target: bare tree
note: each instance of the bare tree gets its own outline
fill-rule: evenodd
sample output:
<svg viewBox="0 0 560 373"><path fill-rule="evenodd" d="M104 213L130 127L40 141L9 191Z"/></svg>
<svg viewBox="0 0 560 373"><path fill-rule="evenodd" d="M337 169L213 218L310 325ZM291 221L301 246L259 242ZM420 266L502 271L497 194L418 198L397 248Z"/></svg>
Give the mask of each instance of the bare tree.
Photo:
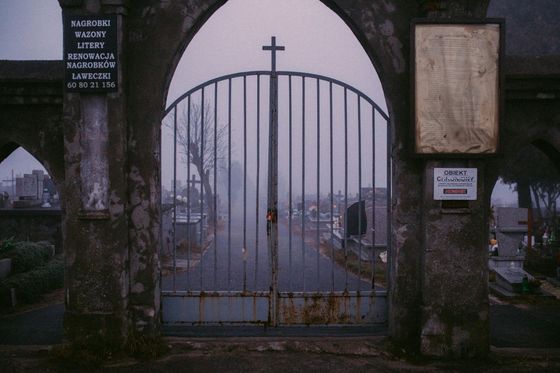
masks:
<svg viewBox="0 0 560 373"><path fill-rule="evenodd" d="M214 203L214 198L213 181L217 176L217 168L221 164L225 156L227 148L227 126L218 124L216 119L213 105L205 102L203 110L200 104L191 104L189 108L187 104L179 114L177 122L176 141L182 156L182 161L185 166L189 164L195 168L201 179L201 191L203 194L204 203L207 208L208 214L209 225L212 226L216 213ZM167 126L173 130L173 123L168 122Z"/></svg>
<svg viewBox="0 0 560 373"><path fill-rule="evenodd" d="M520 207L535 208L539 220L546 219L551 219L554 223L556 220L556 202L560 196L560 174L557 169L547 156L539 150L533 146L529 146L518 152L518 156L510 160L505 166L501 173L502 178L506 184L516 184L516 190L518 193Z"/></svg>

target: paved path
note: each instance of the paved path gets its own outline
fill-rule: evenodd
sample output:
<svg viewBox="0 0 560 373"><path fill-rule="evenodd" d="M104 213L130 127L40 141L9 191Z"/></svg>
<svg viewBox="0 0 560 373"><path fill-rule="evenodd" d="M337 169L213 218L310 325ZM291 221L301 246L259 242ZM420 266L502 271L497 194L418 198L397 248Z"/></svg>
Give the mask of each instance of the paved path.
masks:
<svg viewBox="0 0 560 373"><path fill-rule="evenodd" d="M175 290L201 290L209 291L232 290L267 291L270 286L270 273L269 254L267 244L266 227L260 225L258 238L254 224L247 224L245 232L242 225L237 224L232 227L231 236L228 240L227 226L219 231L215 242L211 243L204 253L201 261L190 266L190 271L178 271L175 278ZM295 231L295 222L291 237L286 222L279 224L279 291L314 291L371 290L371 282L360 279L342 266L335 263L329 258L319 253L316 248L316 235L313 231L306 236L306 245L303 244L301 234ZM163 277L162 289L173 290L173 274ZM179 253L182 263L185 263L189 253ZM361 266L371 265L364 261Z"/></svg>

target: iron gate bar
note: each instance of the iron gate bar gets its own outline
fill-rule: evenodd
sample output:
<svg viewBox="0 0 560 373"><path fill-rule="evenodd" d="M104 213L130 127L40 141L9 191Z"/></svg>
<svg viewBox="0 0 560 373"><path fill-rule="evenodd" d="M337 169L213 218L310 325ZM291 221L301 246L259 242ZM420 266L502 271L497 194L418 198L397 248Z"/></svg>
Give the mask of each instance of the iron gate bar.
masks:
<svg viewBox="0 0 560 373"><path fill-rule="evenodd" d="M200 169L203 174L204 172L204 142L205 144L204 135L204 123L205 99L204 101L205 93L205 87L201 88L200 121L201 130L200 134L201 136L200 149ZM199 175L201 179L200 196L200 211L201 221L200 238L201 252L203 244L204 211L204 188L202 182L203 175ZM201 254L200 259L200 263L199 267L200 271L200 289L203 290L203 269L204 255ZM190 201L190 195L189 197L189 203Z"/></svg>
<svg viewBox="0 0 560 373"><path fill-rule="evenodd" d="M389 284L393 283L392 280L393 273L392 268L392 261L393 259L391 254L392 248L392 236L391 232L392 218L392 210L391 206L392 196L391 174L392 170L392 155L393 153L391 148L392 136L392 130L389 119L387 118L386 132L387 130L386 139L387 143L386 144L386 155L387 153L386 165L387 191L386 202L387 220L387 237L386 241L387 247L387 260L386 283Z"/></svg>
<svg viewBox="0 0 560 373"><path fill-rule="evenodd" d="M320 231L319 227L320 213L320 80L316 78L316 88L317 90L316 95L317 103L316 107L317 113L317 155L317 176L316 189L317 193L316 200L317 207L316 214L317 212L316 225L316 243L317 247L316 254L317 276L317 292L320 288L320 236L319 238Z"/></svg>
<svg viewBox="0 0 560 373"><path fill-rule="evenodd" d="M214 279L213 288L216 289L217 279L217 244L218 240L217 229L217 213L218 215L217 203L217 139L218 135L217 130L217 123L218 91L218 81L214 85L214 169L213 192L214 190L213 201L214 205L213 208L214 228L213 226L214 243Z"/></svg>
<svg viewBox="0 0 560 373"><path fill-rule="evenodd" d="M289 90L289 206L288 210L289 214L289 239L289 281L289 291L292 291L292 220L293 216L292 189L292 76L288 76Z"/></svg>
<svg viewBox="0 0 560 373"><path fill-rule="evenodd" d="M357 97L357 107L358 115L357 113L358 127L358 200L360 211L358 215L358 231L360 235L362 231L362 218L361 209L362 195L361 191L362 183L362 175L361 142L361 105L360 107L361 99L359 95ZM358 276L361 277L362 253L362 239L360 236L359 241L359 253L358 272ZM358 290L361 290L362 284L361 280L358 283ZM375 218L375 212L372 213L373 219ZM375 186L372 187L375 189ZM365 203L364 208L365 210Z"/></svg>
<svg viewBox="0 0 560 373"><path fill-rule="evenodd" d="M277 326L278 318L278 221L277 217L278 211L278 77L276 74L276 51L285 49L285 46L276 46L276 39L273 35L270 46L263 46L263 50L271 50L271 71L269 87L269 92L270 96L269 103L269 149L268 188L269 196L267 204L267 209L270 216L270 227L268 243L269 243L271 268L271 298L269 312L269 320L272 326Z"/></svg>
<svg viewBox="0 0 560 373"><path fill-rule="evenodd" d="M331 258L334 258L331 261L331 283L332 285L331 290L334 291L335 284L334 275L334 260L335 256L334 247L334 225L333 212L334 196L333 179L334 181L333 172L333 97L332 82L329 82L329 119L330 141L330 145L329 149L330 155L330 216L331 222L330 226L331 240Z"/></svg>
<svg viewBox="0 0 560 373"><path fill-rule="evenodd" d="M375 162L375 152L376 150L375 141L372 140L372 180L373 192L372 199L373 219L372 239L373 249L371 254L372 258L372 267L371 286L373 290L375 286L375 281L376 263L377 257L375 249L376 235L375 213L376 209L376 200L375 177L375 169L376 171ZM372 107L372 139L375 139L375 108ZM389 178L388 180L388 189L389 187ZM390 226L389 222L387 225ZM387 247L390 248L389 244Z"/></svg>
<svg viewBox="0 0 560 373"><path fill-rule="evenodd" d="M305 78L306 77L302 76L302 139L302 206L301 217L302 223L301 236L302 244L301 248L303 269L302 273L303 281L303 290L305 291L306 288L305 273L306 264L305 259L305 208L305 141L305 82Z"/></svg>
<svg viewBox="0 0 560 373"><path fill-rule="evenodd" d="M173 289L176 290L176 234L175 236L176 228L177 211L176 207L177 191L176 192L177 184L176 180L177 178L177 164L176 166L177 161L176 157L177 153L176 151L177 145L177 106L174 109L174 169L174 191L173 196L174 194L173 213L173 223L172 221L173 227Z"/></svg>
<svg viewBox="0 0 560 373"><path fill-rule="evenodd" d="M228 81L228 275L228 290L231 290L231 219L232 210L231 207L231 139L232 117L231 112L232 104L231 106L232 94L232 78L229 78Z"/></svg>
<svg viewBox="0 0 560 373"><path fill-rule="evenodd" d="M345 160L344 164L345 174L344 178L345 200L345 213L348 209L348 119L347 90L345 87L344 92L344 138ZM344 241L345 265L345 290L349 289L348 288L348 267L347 234L346 230L348 226L348 217L346 212L344 219L345 220Z"/></svg>
<svg viewBox="0 0 560 373"><path fill-rule="evenodd" d="M256 144L257 149L256 176L256 202L255 223L256 227L255 238L255 260L254 283L254 288L257 288L258 275L259 253L259 224L261 217L259 209L260 181L260 75L257 75L257 102L256 123L257 129L256 133L257 137Z"/></svg>
<svg viewBox="0 0 560 373"><path fill-rule="evenodd" d="M188 198L187 205L187 220L190 221L191 217L191 209L190 207L191 203L190 199L191 193L190 185L191 185L190 179L191 177L190 173L191 157L190 153L191 147L190 141L191 121L191 95L189 95L187 99L187 159L187 194ZM187 285L191 285L190 272L191 250L191 235L190 229L187 229L187 265L189 269L187 272ZM174 232L174 238L175 236L175 230Z"/></svg>
<svg viewBox="0 0 560 373"><path fill-rule="evenodd" d="M248 252L246 235L247 237L247 231L246 227L247 223L247 207L246 209L247 201L247 94L246 75L243 78L243 149L244 147L243 154L243 245L242 250L243 272L243 291L246 291L247 287L246 276L246 267L247 263L246 259Z"/></svg>

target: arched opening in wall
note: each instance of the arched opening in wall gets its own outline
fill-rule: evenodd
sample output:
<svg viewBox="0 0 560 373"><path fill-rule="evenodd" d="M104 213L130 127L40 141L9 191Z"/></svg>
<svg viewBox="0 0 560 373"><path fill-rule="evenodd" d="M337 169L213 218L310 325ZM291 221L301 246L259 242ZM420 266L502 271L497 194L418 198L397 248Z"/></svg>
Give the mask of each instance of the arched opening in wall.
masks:
<svg viewBox="0 0 560 373"><path fill-rule="evenodd" d="M505 161L500 171L500 180L496 183L492 196L492 214L489 246L490 292L492 344L498 347L544 347L559 346L557 339L558 327L546 320L548 314L555 313L560 305L560 292L557 287L560 275L557 271L560 266L560 240L558 236L560 225L560 175L557 160L542 152L543 144L538 141L525 147ZM532 335L539 335L538 342Z"/></svg>
<svg viewBox="0 0 560 373"><path fill-rule="evenodd" d="M0 148L0 314L17 313L2 317L1 327L3 331L0 342L6 344L29 344L58 343L62 335L64 268L62 252L61 212L58 193L54 182L43 165L22 147L15 143L8 143ZM30 318L43 320L40 324L29 322Z"/></svg>
<svg viewBox="0 0 560 373"><path fill-rule="evenodd" d="M14 143L10 143L0 148L0 153L6 153L6 150L13 149L8 155L0 154L2 158L0 165L0 211L7 220L0 223L0 235L4 238L12 237L16 240L37 241L48 241L55 245L58 251L62 251L61 242L60 217L61 216L60 197L55 182L41 163L22 147ZM20 220L26 218L31 219L28 223Z"/></svg>
<svg viewBox="0 0 560 373"><path fill-rule="evenodd" d="M31 0L3 0L0 4L0 38L0 59L11 60L60 60L62 56L62 12L57 0L45 0L41 1Z"/></svg>
<svg viewBox="0 0 560 373"><path fill-rule="evenodd" d="M250 323L269 325L351 324L384 325L387 319L387 300L390 236L390 127L381 83L370 59L352 32L339 16L319 1L241 1L231 0L217 10L190 42L175 72L168 95L168 107L162 122L161 170L162 190L162 293L164 322L185 324Z"/></svg>

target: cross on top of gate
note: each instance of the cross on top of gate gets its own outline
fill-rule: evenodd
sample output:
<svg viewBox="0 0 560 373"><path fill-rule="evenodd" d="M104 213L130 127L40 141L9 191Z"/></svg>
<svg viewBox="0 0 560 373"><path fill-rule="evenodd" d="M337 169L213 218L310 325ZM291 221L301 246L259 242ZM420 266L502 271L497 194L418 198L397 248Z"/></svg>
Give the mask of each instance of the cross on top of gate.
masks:
<svg viewBox="0 0 560 373"><path fill-rule="evenodd" d="M271 40L271 45L269 46L263 46L262 49L267 51L271 51L271 70L272 72L276 72L276 51L280 50L281 51L285 50L285 46L277 46L276 43L276 37L272 35Z"/></svg>

